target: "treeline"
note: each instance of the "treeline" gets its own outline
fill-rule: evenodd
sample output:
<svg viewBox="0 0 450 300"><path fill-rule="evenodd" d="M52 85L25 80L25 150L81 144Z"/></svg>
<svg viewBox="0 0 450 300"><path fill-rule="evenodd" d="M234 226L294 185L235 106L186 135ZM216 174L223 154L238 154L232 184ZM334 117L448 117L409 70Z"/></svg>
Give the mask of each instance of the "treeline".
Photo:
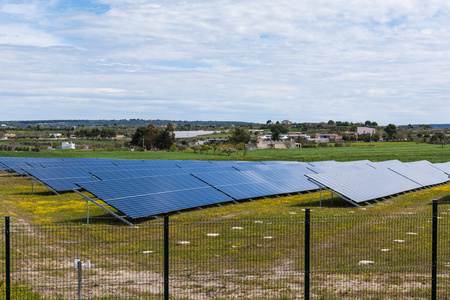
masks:
<svg viewBox="0 0 450 300"><path fill-rule="evenodd" d="M168 150L173 148L175 139L174 128L172 124L168 122L166 128L158 128L151 124L146 126L142 126L138 127L132 137L130 144L134 146L141 147L146 150Z"/></svg>
<svg viewBox="0 0 450 300"><path fill-rule="evenodd" d="M0 151L22 151L27 152L31 151L36 152L40 152L40 149L37 147L33 147L31 148L27 146L23 146L12 144L0 144Z"/></svg>
<svg viewBox="0 0 450 300"><path fill-rule="evenodd" d="M93 128L83 128L78 130L74 133L78 138L97 139L95 138L107 139L111 139L117 136L117 133L115 129L110 127L104 127L101 129L95 127Z"/></svg>

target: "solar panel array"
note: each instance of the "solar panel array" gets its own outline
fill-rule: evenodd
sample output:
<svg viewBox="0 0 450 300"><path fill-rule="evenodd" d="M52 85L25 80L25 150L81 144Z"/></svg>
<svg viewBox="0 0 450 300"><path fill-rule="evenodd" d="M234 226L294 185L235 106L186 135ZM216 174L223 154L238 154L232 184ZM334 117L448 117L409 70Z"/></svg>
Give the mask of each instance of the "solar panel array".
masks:
<svg viewBox="0 0 450 300"><path fill-rule="evenodd" d="M324 188L355 204L383 198L405 192L448 182L450 174L450 163L432 164L427 161L404 163L397 160L381 162L373 162L366 160L348 162L326 161L306 163L291 161L287 162L273 161L247 162L239 161L191 161L169 160L127 160L105 159L63 158L0 158L0 170L27 175L55 191L69 191L82 188L102 201L132 218L144 217L232 201L310 191Z"/></svg>
<svg viewBox="0 0 450 300"><path fill-rule="evenodd" d="M450 181L449 175L442 170L438 169L439 164L434 165L427 161L423 161L411 163L403 163L397 160L377 162L365 161L369 168L365 167L360 161L355 163L356 168L352 170L348 167L343 167L341 171L337 166L335 162L331 163L329 168L324 167L325 162L313 168L319 174L305 174L311 181L351 202L358 203L379 199L409 191L446 183Z"/></svg>
<svg viewBox="0 0 450 300"><path fill-rule="evenodd" d="M290 172L280 170L276 171L253 171L206 173L199 174L195 173L192 175L207 183L235 199L239 200L255 198L267 196L286 194L314 190L318 189L316 185L310 182L304 176L292 177Z"/></svg>
<svg viewBox="0 0 450 300"><path fill-rule="evenodd" d="M441 163L433 164L433 167L437 168L438 170L442 171L448 175L450 175L450 162L446 162L448 163Z"/></svg>
<svg viewBox="0 0 450 300"><path fill-rule="evenodd" d="M314 182L333 191L346 198L357 203L365 202L374 199L381 198L411 190L417 189L423 187L418 184L396 173L386 169L374 169L370 170L364 170L315 174L305 175Z"/></svg>
<svg viewBox="0 0 450 300"><path fill-rule="evenodd" d="M188 174L182 175L163 176L153 177L131 178L126 179L91 182L79 183L78 185L89 192L118 210L132 218L136 218L172 212L197 207L232 201L233 199L222 193L212 187Z"/></svg>

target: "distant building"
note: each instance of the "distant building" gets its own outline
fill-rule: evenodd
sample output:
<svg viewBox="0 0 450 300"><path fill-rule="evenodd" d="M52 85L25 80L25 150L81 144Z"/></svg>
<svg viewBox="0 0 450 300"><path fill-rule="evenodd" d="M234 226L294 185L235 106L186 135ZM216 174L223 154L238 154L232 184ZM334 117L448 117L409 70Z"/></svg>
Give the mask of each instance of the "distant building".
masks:
<svg viewBox="0 0 450 300"><path fill-rule="evenodd" d="M252 129L253 130L249 130L249 134L253 135L264 134L264 130L260 130Z"/></svg>
<svg viewBox="0 0 450 300"><path fill-rule="evenodd" d="M287 148L285 142L287 141L272 141L262 140L258 140L257 145L258 148L269 149L285 149ZM292 139L290 142L291 148L295 148L296 146L295 142Z"/></svg>
<svg viewBox="0 0 450 300"><path fill-rule="evenodd" d="M310 136L306 135L307 134L303 134L300 132L288 132L290 133L286 134L287 138L291 138L298 139L300 137L304 139L310 139Z"/></svg>
<svg viewBox="0 0 450 300"><path fill-rule="evenodd" d="M293 122L289 120L284 120L280 123L287 125L292 125Z"/></svg>
<svg viewBox="0 0 450 300"><path fill-rule="evenodd" d="M331 134L317 133L315 137L316 140L321 140L326 141L326 140L334 142L335 141L341 141L342 139L342 135L335 134Z"/></svg>
<svg viewBox="0 0 450 300"><path fill-rule="evenodd" d="M75 143L71 142L63 142L61 148L62 149L76 149L76 147Z"/></svg>
<svg viewBox="0 0 450 300"><path fill-rule="evenodd" d="M357 135L363 135L368 134L373 135L375 133L375 129L374 128L364 127L357 127Z"/></svg>
<svg viewBox="0 0 450 300"><path fill-rule="evenodd" d="M199 130L197 131L174 131L175 137L176 139L181 138L191 138L203 135L211 135L216 133L216 131L203 131Z"/></svg>

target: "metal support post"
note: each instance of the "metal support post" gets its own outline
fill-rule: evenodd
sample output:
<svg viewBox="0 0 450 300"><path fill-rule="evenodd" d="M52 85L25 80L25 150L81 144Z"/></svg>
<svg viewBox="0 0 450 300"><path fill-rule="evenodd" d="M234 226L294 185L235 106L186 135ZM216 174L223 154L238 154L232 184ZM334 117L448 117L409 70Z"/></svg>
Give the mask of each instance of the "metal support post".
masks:
<svg viewBox="0 0 450 300"><path fill-rule="evenodd" d="M433 205L432 234L432 295L431 299L436 300L437 298L437 241L438 219L438 202L437 200L433 200Z"/></svg>
<svg viewBox="0 0 450 300"><path fill-rule="evenodd" d="M90 200L86 199L87 211L87 225L89 225L89 201Z"/></svg>
<svg viewBox="0 0 450 300"><path fill-rule="evenodd" d="M79 259L77 263L78 275L78 300L82 300L82 268L83 262L80 260Z"/></svg>
<svg viewBox="0 0 450 300"><path fill-rule="evenodd" d="M165 300L169 300L169 216L166 214L164 217L164 298Z"/></svg>
<svg viewBox="0 0 450 300"><path fill-rule="evenodd" d="M309 300L310 294L310 209L306 209L305 212L305 284L304 299Z"/></svg>
<svg viewBox="0 0 450 300"><path fill-rule="evenodd" d="M5 276L5 284L6 300L10 300L11 292L11 282L10 261L10 217L5 217Z"/></svg>

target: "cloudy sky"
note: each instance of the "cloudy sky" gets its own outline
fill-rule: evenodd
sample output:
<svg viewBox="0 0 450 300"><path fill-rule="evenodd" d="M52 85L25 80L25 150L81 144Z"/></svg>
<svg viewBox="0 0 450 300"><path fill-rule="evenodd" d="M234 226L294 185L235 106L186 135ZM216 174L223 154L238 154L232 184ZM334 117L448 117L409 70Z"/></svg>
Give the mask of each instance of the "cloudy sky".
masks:
<svg viewBox="0 0 450 300"><path fill-rule="evenodd" d="M450 123L450 1L442 0L205 0L0 0L0 120L85 119L122 119L225 120L260 122L289 119L296 122L336 120L356 122L370 120L382 125L395 124Z"/></svg>

